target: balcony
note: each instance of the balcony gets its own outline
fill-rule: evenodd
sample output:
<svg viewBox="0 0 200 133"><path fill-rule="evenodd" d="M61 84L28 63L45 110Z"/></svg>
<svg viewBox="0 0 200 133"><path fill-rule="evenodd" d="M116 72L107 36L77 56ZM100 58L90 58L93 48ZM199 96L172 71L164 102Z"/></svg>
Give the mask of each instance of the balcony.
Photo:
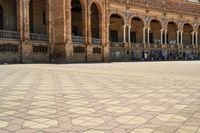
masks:
<svg viewBox="0 0 200 133"><path fill-rule="evenodd" d="M92 44L96 44L100 45L102 43L101 39L97 38L92 38Z"/></svg>
<svg viewBox="0 0 200 133"><path fill-rule="evenodd" d="M72 41L73 43L84 44L84 38L80 36L72 36Z"/></svg>
<svg viewBox="0 0 200 133"><path fill-rule="evenodd" d="M48 36L46 35L38 34L34 33L30 33L30 39L36 41L48 41Z"/></svg>
<svg viewBox="0 0 200 133"><path fill-rule="evenodd" d="M17 39L15 40L19 39L19 32L14 31L0 30L0 38L5 39Z"/></svg>

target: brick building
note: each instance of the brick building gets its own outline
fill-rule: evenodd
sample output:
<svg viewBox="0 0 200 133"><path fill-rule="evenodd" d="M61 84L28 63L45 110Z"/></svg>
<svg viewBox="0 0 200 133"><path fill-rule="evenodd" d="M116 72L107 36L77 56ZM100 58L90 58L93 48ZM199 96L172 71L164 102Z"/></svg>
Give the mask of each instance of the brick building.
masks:
<svg viewBox="0 0 200 133"><path fill-rule="evenodd" d="M148 60L183 60L200 59L200 3L196 0L121 0L0 0L0 63L37 63L58 62L62 63L71 62L98 62L121 61Z"/></svg>

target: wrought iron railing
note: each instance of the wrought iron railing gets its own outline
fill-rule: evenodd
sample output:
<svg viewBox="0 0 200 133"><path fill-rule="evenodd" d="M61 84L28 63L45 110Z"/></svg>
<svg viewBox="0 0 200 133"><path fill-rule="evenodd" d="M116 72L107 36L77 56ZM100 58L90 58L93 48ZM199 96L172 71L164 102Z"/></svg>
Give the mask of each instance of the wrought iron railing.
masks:
<svg viewBox="0 0 200 133"><path fill-rule="evenodd" d="M14 31L0 30L0 38L11 39L19 39L19 32Z"/></svg>
<svg viewBox="0 0 200 133"><path fill-rule="evenodd" d="M83 44L84 42L84 38L81 36L72 36L72 42L77 43Z"/></svg>
<svg viewBox="0 0 200 133"><path fill-rule="evenodd" d="M40 41L48 41L48 35L38 34L34 33L30 33L30 38L31 40Z"/></svg>

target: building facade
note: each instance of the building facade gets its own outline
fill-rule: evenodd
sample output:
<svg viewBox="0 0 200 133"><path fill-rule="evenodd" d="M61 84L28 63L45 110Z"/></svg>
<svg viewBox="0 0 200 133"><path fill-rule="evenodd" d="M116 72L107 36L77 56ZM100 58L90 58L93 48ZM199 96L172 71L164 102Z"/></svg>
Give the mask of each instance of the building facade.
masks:
<svg viewBox="0 0 200 133"><path fill-rule="evenodd" d="M124 61L149 60L189 60L200 59L200 3L196 0L109 0L0 0L0 63L43 63L56 62L60 63L87 62L101 62Z"/></svg>

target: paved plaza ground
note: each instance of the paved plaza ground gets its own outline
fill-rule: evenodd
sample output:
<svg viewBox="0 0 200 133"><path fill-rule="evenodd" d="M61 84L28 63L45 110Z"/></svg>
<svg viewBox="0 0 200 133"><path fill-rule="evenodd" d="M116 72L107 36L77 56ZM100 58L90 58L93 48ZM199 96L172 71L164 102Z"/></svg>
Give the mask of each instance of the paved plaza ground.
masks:
<svg viewBox="0 0 200 133"><path fill-rule="evenodd" d="M200 62L174 62L120 63L92 64L67 64L63 65L47 64L13 65L0 65L0 133L200 133Z"/></svg>

